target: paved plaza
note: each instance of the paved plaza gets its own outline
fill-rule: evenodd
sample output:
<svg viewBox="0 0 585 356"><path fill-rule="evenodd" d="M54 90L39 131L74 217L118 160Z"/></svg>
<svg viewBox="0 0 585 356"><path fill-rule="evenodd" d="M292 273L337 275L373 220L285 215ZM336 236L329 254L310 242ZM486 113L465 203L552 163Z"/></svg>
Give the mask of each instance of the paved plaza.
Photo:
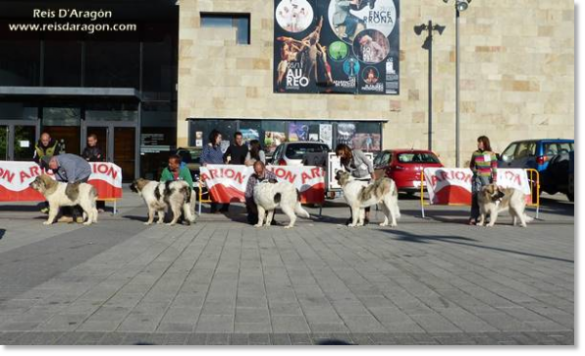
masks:
<svg viewBox="0 0 585 356"><path fill-rule="evenodd" d="M125 190L118 215L100 214L99 224L90 227L74 224L41 225L44 217L33 204L0 204L0 344L13 345L44 344L258 344L299 345L341 342L356 344L574 344L574 205L559 195L542 199L541 219L524 228L510 226L511 219L505 213L494 228L483 228L464 225L468 213L465 207L427 207L427 219L420 218L419 201L405 197L400 202L402 217L397 228L382 228L374 223L358 229L342 226L350 212L341 200L328 201L319 220L318 209L309 207L313 220L299 219L294 229L275 227L258 229L247 225L241 204L232 205L228 216L204 213L194 226L145 226L146 209L135 195ZM276 220L285 222L285 216L277 213ZM379 222L383 215L379 212L372 220Z"/></svg>

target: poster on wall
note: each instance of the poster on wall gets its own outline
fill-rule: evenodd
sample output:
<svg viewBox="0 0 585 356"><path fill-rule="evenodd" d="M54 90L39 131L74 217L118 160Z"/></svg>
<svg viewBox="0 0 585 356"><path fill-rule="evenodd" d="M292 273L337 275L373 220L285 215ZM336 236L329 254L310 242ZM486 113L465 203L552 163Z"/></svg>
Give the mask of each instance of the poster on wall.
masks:
<svg viewBox="0 0 585 356"><path fill-rule="evenodd" d="M276 149L281 143L285 142L286 137L284 132L269 131L265 131L265 138L264 142L265 148L269 153L273 153Z"/></svg>
<svg viewBox="0 0 585 356"><path fill-rule="evenodd" d="M321 141L325 143L330 147L328 148L333 149L333 126L330 124L322 124L318 126L320 131L319 134Z"/></svg>
<svg viewBox="0 0 585 356"><path fill-rule="evenodd" d="M274 0L274 60L273 87L275 93L339 93L393 95L399 95L399 38L400 0Z"/></svg>
<svg viewBox="0 0 585 356"><path fill-rule="evenodd" d="M357 133L352 138L352 148L368 152L375 151L380 151L381 147L381 134L363 133Z"/></svg>
<svg viewBox="0 0 585 356"><path fill-rule="evenodd" d="M291 142L304 141L308 141L309 127L307 124L299 123L290 123L289 126L289 141Z"/></svg>
<svg viewBox="0 0 585 356"><path fill-rule="evenodd" d="M246 143L248 143L253 140L259 140L260 137L259 132L258 130L254 129L240 129L240 131L242 134L243 141Z"/></svg>
<svg viewBox="0 0 585 356"><path fill-rule="evenodd" d="M340 144L345 144L349 146L351 148L353 148L353 138L355 134L356 130L356 125L351 123L341 123L337 125L337 143Z"/></svg>

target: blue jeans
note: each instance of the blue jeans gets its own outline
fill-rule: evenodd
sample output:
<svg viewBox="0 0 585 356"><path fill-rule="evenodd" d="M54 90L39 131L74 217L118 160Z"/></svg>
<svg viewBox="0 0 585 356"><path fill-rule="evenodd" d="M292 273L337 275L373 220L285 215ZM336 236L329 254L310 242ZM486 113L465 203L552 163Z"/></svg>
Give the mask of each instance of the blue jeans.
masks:
<svg viewBox="0 0 585 356"><path fill-rule="evenodd" d="M472 179L472 197L471 214L470 218L476 221L479 217L480 213L478 201L478 194L482 189L483 187L492 183L492 177L475 176L475 174Z"/></svg>

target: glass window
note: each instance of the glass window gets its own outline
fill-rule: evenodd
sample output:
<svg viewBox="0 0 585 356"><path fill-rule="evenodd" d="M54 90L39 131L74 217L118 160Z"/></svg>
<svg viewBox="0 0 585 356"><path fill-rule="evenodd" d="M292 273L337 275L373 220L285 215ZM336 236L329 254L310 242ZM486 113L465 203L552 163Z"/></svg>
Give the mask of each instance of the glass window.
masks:
<svg viewBox="0 0 585 356"><path fill-rule="evenodd" d="M533 156L535 156L536 150L536 142L532 141L528 141L530 142L521 142L518 146L518 148L515 157L517 159L525 158Z"/></svg>
<svg viewBox="0 0 585 356"><path fill-rule="evenodd" d="M21 119L30 120L34 120L38 118L38 107L36 104L19 102L0 102L0 119L10 119L23 120Z"/></svg>
<svg viewBox="0 0 585 356"><path fill-rule="evenodd" d="M76 107L64 105L60 106L47 107L43 107L42 112L42 122L43 126L80 126L81 111L79 107Z"/></svg>
<svg viewBox="0 0 585 356"><path fill-rule="evenodd" d="M0 83L4 86L38 86L40 74L40 41L0 41Z"/></svg>
<svg viewBox="0 0 585 356"><path fill-rule="evenodd" d="M513 143L503 152L502 156L505 161L513 160L515 156L515 152L516 148L518 145L517 143Z"/></svg>
<svg viewBox="0 0 585 356"><path fill-rule="evenodd" d="M84 86L89 87L114 87L139 88L139 43L131 42L106 42L88 41L86 44L86 50L85 59L86 63L85 74L86 78Z"/></svg>
<svg viewBox="0 0 585 356"><path fill-rule="evenodd" d="M100 121L100 120L107 121L136 121L138 117L138 107L137 103L122 103L102 102L100 103L89 103L86 105L85 116L85 120Z"/></svg>
<svg viewBox="0 0 585 356"><path fill-rule="evenodd" d="M250 14L229 14L207 13L201 13L201 27L230 28L236 28L236 37L235 39L237 44L245 45L250 44Z"/></svg>
<svg viewBox="0 0 585 356"><path fill-rule="evenodd" d="M175 69L172 58L172 48L170 38L166 38L164 42L145 42L143 45L143 80L142 84L144 93L149 97L159 100L163 99L170 100L170 93L174 91L173 72Z"/></svg>
<svg viewBox="0 0 585 356"><path fill-rule="evenodd" d="M377 167L384 167L388 165L391 159L392 153L387 151L377 155L374 164Z"/></svg>
<svg viewBox="0 0 585 356"><path fill-rule="evenodd" d="M46 41L44 47L44 86L77 87L81 86L81 58L82 46L80 41Z"/></svg>
<svg viewBox="0 0 585 356"><path fill-rule="evenodd" d="M434 154L422 152L411 152L407 153L402 153L398 155L398 161L401 163L414 163L412 164L421 163L427 163L429 164L440 163L438 159Z"/></svg>

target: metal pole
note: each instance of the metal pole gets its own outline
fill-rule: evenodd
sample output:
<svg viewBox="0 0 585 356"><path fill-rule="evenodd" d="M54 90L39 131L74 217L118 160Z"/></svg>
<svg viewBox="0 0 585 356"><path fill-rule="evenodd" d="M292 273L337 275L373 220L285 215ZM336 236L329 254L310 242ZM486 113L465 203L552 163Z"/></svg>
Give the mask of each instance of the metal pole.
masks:
<svg viewBox="0 0 585 356"><path fill-rule="evenodd" d="M460 74L459 71L460 58L459 49L459 22L460 12L456 7L456 121L455 125L456 135L455 139L456 143L456 167L459 168L460 166L460 116L459 101L460 101L459 94L460 96L459 79Z"/></svg>
<svg viewBox="0 0 585 356"><path fill-rule="evenodd" d="M433 26L432 21L429 20L428 27L429 46L428 50L428 54L429 58L428 59L428 150L432 152L432 131L433 127L432 122L433 118L432 113L433 106L432 105L432 45L433 47L432 38Z"/></svg>

